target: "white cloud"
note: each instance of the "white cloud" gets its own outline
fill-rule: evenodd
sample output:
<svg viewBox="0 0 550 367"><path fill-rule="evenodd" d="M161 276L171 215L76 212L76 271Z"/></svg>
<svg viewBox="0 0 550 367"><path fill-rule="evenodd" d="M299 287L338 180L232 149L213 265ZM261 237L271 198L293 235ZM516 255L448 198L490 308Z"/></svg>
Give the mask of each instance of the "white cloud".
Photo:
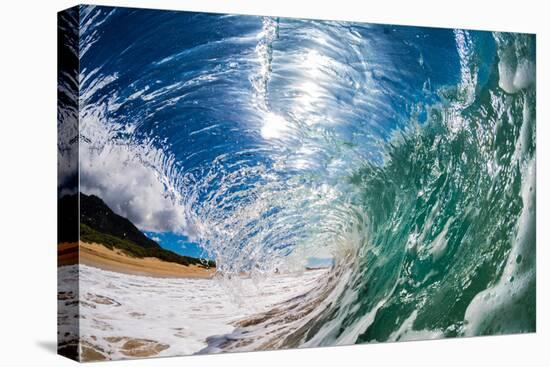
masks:
<svg viewBox="0 0 550 367"><path fill-rule="evenodd" d="M156 232L170 231L182 234L186 233L186 223L183 206L177 204L178 194L172 190L162 177L160 172L151 165L145 164L144 160L152 155L159 155L159 151L139 152L145 149L133 148L121 145L113 145L105 146L100 150L95 150L86 144L81 144L80 159L80 175L81 191L87 194L93 194L103 199L110 208L117 213L129 219L141 230Z"/></svg>

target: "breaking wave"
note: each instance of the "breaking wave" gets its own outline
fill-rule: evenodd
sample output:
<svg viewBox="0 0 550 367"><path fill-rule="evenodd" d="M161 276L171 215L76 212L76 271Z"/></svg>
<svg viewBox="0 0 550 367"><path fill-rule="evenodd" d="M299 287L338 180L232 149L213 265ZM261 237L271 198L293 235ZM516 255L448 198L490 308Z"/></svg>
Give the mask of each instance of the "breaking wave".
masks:
<svg viewBox="0 0 550 367"><path fill-rule="evenodd" d="M258 281L272 273L304 271L310 257L329 259L333 265L325 280L310 292L286 302L266 316L242 321L230 338L213 339L207 351L235 349L312 346L535 331L535 37L531 35L277 18L84 7L80 15L80 153L83 191L101 196L113 209L126 215L142 229L181 232L200 244L217 263L221 279L245 272Z"/></svg>

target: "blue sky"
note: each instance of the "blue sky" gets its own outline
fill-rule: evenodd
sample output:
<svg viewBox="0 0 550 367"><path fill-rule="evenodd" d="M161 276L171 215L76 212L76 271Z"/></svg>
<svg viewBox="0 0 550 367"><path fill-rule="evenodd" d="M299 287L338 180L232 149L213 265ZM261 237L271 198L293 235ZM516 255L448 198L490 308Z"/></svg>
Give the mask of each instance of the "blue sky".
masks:
<svg viewBox="0 0 550 367"><path fill-rule="evenodd" d="M206 253L202 250L198 244L190 241L188 237L181 235L176 234L172 232L160 232L162 233L144 231L145 235L157 242L161 246L166 249L170 250L180 255L189 256L197 258L209 258Z"/></svg>

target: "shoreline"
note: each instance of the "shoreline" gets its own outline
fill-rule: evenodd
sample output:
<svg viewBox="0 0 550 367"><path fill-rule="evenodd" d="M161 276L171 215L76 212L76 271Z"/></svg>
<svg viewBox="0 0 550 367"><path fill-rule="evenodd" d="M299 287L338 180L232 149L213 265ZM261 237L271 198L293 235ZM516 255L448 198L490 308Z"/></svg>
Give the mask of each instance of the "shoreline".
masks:
<svg viewBox="0 0 550 367"><path fill-rule="evenodd" d="M228 290L227 285L214 279L192 279L188 278L170 279L114 273L84 265L77 269L73 267L60 267L61 284L70 291L71 280L79 283L78 291L66 292L58 300L58 304L65 305L62 321L67 322L79 315L79 337L82 348L81 357L84 361L112 360L158 356L162 357L199 354L207 348L216 348L213 353L228 351L245 351L270 342L278 334L273 331L281 326L281 322L293 325L310 311L308 294L319 285L324 273L291 274L267 278L259 284L248 277L238 281L238 298ZM249 344L248 335L234 335L244 326L251 333L263 330L267 324L271 333ZM238 338L242 343L237 342L227 345L228 350L216 343L225 337ZM74 339L62 335L62 340L68 344ZM303 307L293 308L296 304L302 302ZM279 318L282 311L285 318Z"/></svg>
<svg viewBox="0 0 550 367"><path fill-rule="evenodd" d="M205 268L195 265L186 266L181 264L164 261L153 257L138 258L129 256L119 249L110 249L100 244L80 241L78 247L76 243L64 244L58 244L58 266L72 265L77 263L105 270L121 273L135 275L147 276L159 278L195 278L208 279L212 277L217 269L213 268Z"/></svg>

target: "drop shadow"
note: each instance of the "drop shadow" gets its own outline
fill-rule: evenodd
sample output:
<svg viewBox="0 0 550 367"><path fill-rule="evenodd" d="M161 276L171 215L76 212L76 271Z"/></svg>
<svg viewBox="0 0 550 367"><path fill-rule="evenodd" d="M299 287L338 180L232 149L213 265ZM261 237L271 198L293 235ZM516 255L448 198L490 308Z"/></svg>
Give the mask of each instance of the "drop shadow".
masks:
<svg viewBox="0 0 550 367"><path fill-rule="evenodd" d="M37 340L36 345L50 353L57 354L57 342L55 341L38 341Z"/></svg>

